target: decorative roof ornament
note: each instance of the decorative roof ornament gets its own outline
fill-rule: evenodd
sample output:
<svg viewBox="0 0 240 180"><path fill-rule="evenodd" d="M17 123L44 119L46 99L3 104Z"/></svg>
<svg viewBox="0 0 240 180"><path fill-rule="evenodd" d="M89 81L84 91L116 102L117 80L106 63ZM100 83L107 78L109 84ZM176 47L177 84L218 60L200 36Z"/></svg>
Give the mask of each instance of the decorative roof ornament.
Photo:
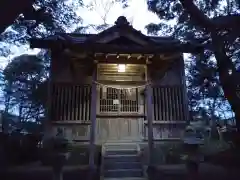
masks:
<svg viewBox="0 0 240 180"><path fill-rule="evenodd" d="M115 22L116 25L119 26L128 25L131 23L128 22L126 17L124 16L119 16Z"/></svg>

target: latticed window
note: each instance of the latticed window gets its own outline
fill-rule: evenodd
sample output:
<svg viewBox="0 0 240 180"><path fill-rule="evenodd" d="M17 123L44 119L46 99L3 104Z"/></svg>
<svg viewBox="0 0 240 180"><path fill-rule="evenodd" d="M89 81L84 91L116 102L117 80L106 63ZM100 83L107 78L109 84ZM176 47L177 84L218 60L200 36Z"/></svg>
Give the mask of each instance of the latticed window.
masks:
<svg viewBox="0 0 240 180"><path fill-rule="evenodd" d="M123 112L128 113L137 113L139 110L139 95L138 88L125 89L109 87L100 87L99 93L100 101L100 112L114 112L119 113Z"/></svg>

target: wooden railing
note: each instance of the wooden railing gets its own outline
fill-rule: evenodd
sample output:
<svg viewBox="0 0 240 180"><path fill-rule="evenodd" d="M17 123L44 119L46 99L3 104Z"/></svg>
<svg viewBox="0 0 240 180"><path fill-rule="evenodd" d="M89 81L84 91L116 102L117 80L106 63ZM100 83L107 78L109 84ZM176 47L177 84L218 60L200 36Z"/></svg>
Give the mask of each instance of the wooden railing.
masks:
<svg viewBox="0 0 240 180"><path fill-rule="evenodd" d="M54 121L80 121L84 123L88 122L90 121L91 93L91 86L89 85L80 85L63 83L59 83L57 84L53 84L52 86L51 115L51 119Z"/></svg>
<svg viewBox="0 0 240 180"><path fill-rule="evenodd" d="M184 100L184 91L183 93L184 88L181 86L153 86L153 99L152 104L153 102L153 107L154 121L187 121L186 108L187 103L185 98Z"/></svg>

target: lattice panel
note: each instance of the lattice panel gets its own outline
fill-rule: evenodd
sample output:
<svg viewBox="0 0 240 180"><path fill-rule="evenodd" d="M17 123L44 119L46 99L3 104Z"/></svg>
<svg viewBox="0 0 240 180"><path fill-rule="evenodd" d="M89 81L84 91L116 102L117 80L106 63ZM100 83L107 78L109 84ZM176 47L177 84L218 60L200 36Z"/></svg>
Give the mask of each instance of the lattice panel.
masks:
<svg viewBox="0 0 240 180"><path fill-rule="evenodd" d="M139 95L138 88L128 89L121 89L110 87L99 87L99 100L100 104L99 109L100 109L100 113L138 113L139 111Z"/></svg>
<svg viewBox="0 0 240 180"><path fill-rule="evenodd" d="M68 121L72 120L76 121L81 121L85 122L90 120L90 111L91 105L90 107L91 97L91 86L85 85L79 85L60 83L62 84L54 84L52 88L52 99L51 114L52 120L59 121Z"/></svg>
<svg viewBox="0 0 240 180"><path fill-rule="evenodd" d="M187 119L185 107L187 102L184 98L183 93L183 87L179 86L165 86L163 87L153 87L153 104L154 120L161 121L186 121Z"/></svg>

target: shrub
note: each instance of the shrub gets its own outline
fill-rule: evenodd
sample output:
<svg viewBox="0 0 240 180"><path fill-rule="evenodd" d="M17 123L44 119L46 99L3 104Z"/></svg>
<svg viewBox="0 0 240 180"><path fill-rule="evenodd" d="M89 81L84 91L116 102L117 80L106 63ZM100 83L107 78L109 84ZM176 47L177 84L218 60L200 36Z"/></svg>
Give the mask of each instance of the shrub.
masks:
<svg viewBox="0 0 240 180"><path fill-rule="evenodd" d="M37 146L39 141L41 140L41 137L37 135L33 134L29 134L25 135L20 133L14 133L6 135L5 133L4 137L1 142L4 147L4 153L9 164L10 165L15 165L22 164L35 161L39 159L39 150Z"/></svg>
<svg viewBox="0 0 240 180"><path fill-rule="evenodd" d="M48 138L43 141L43 145L41 149L41 161L43 165L56 165L56 163L60 163L62 162L57 162L59 157L59 153L66 153L68 150L69 143L67 139L60 137L51 137L49 138ZM62 163L64 163L63 161Z"/></svg>

